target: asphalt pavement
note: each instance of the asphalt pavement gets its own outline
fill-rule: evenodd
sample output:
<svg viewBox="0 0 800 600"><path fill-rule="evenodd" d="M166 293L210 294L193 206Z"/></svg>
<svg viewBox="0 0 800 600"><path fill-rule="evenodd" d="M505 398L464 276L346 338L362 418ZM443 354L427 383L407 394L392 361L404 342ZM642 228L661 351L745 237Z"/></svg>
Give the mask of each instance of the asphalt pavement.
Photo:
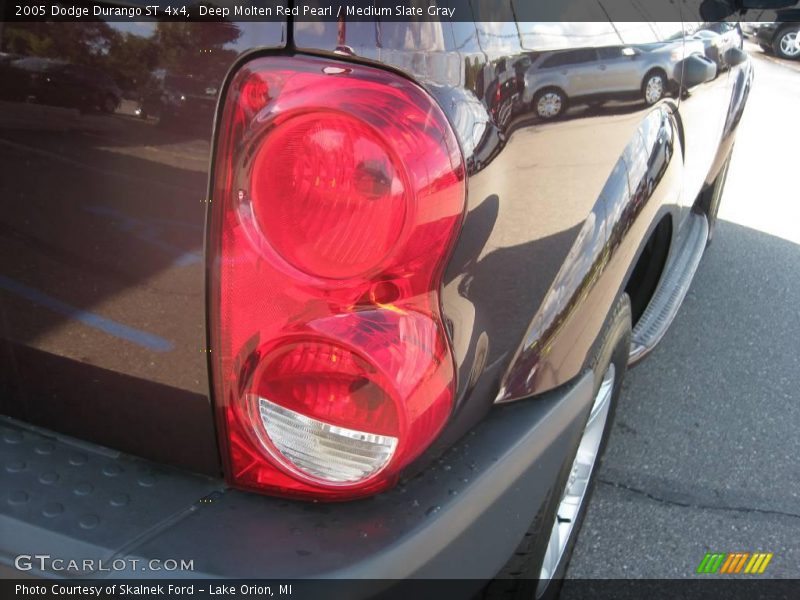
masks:
<svg viewBox="0 0 800 600"><path fill-rule="evenodd" d="M706 552L770 552L775 554L763 577L800 578L800 180L797 175L800 139L800 64L765 56L759 48L747 44L756 67L754 87L739 132L714 242L706 253L682 309L659 347L643 363L628 372L597 485L567 575L574 578L691 578Z"/></svg>

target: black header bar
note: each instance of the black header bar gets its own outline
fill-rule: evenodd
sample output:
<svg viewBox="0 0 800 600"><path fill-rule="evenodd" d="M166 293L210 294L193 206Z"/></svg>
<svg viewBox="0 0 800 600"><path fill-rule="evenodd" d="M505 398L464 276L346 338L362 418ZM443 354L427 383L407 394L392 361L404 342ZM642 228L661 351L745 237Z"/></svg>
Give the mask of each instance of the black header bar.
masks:
<svg viewBox="0 0 800 600"><path fill-rule="evenodd" d="M745 19L740 7L741 0L212 0L4 0L3 20L9 22L146 21L248 21L285 22L290 19L297 21L365 21L522 22L553 21L594 22L608 19L631 22L680 20L681 13L695 20L713 21L743 16L743 20L771 20L775 12L749 11L750 19Z"/></svg>

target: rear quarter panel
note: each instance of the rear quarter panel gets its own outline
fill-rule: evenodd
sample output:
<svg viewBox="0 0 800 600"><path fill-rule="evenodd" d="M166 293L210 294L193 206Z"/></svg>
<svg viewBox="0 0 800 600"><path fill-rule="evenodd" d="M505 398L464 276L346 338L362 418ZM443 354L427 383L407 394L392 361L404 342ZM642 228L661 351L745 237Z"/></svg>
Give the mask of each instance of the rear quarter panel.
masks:
<svg viewBox="0 0 800 600"><path fill-rule="evenodd" d="M571 381L588 363L596 339L647 233L664 214L680 217L683 164L677 115L681 98L669 95L652 108L637 98L613 98L600 106L576 103L559 119L544 122L525 101L515 104L511 118L500 124L486 91L504 72L514 72L522 98L526 98L524 56L582 46L620 45L620 34L611 23L502 23L354 23L343 30L334 24L294 23L294 41L300 51L326 54L339 47L352 53L351 59L382 64L409 75L438 99L459 138L469 170L467 212L464 225L445 277L443 307L448 321L458 369L457 412L443 443L462 433L497 400L508 401L543 392ZM641 41L646 32L634 24L623 31L623 43ZM662 168L653 169L660 146L654 141L659 134L668 138L669 152L661 154ZM679 18L667 29L680 32Z"/></svg>

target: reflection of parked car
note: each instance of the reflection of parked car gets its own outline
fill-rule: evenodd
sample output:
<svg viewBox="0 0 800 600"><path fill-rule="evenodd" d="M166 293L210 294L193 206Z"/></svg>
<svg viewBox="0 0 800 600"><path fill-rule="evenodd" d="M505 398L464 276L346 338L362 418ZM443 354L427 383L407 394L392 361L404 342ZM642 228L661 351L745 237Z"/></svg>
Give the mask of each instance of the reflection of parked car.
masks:
<svg viewBox="0 0 800 600"><path fill-rule="evenodd" d="M596 99L641 97L647 104L654 104L677 86L677 82L680 78L679 64L684 56L683 40L679 43L671 42L632 46L612 46L597 48L586 48L544 53L533 59L532 63L525 76L525 90L523 100L542 118L552 118L564 113L568 102L581 98L591 100Z"/></svg>
<svg viewBox="0 0 800 600"><path fill-rule="evenodd" d="M749 38L755 36L758 28L761 24L761 22L755 21L749 21L747 22L741 22L740 25L742 32L743 36Z"/></svg>
<svg viewBox="0 0 800 600"><path fill-rule="evenodd" d="M12 61L22 58L18 55L12 54L4 52L0 52L0 69L4 69L8 67Z"/></svg>
<svg viewBox="0 0 800 600"><path fill-rule="evenodd" d="M512 116L515 105L519 102L519 97L518 83L515 71L509 68L507 59L501 59L494 65L497 76L488 84L486 94L486 102L490 112L495 121L501 128L505 127Z"/></svg>
<svg viewBox="0 0 800 600"><path fill-rule="evenodd" d="M702 83L715 79L718 73L717 63L701 53L694 53L685 59L682 66L683 72L683 82L681 92L682 97L686 96L691 88ZM737 50L741 55L731 62L731 64L739 64L744 56L743 52Z"/></svg>
<svg viewBox="0 0 800 600"><path fill-rule="evenodd" d="M0 80L3 84L0 88L0 99L6 99L10 98L13 92L11 84L13 80L14 72L11 65L13 61L17 60L22 57L17 55L3 52L0 52Z"/></svg>
<svg viewBox="0 0 800 600"><path fill-rule="evenodd" d="M760 24L755 34L756 40L760 47L766 52L773 53L779 57L790 59L800 59L800 50L796 43L800 29L800 22L794 21L774 21ZM779 11L780 16L793 18L800 21L800 10L794 11Z"/></svg>
<svg viewBox="0 0 800 600"><path fill-rule="evenodd" d="M693 35L693 39L697 40L703 43L705 56L717 64L720 69L724 66L724 51L723 46L724 42L721 36L715 32L708 30L699 30Z"/></svg>
<svg viewBox="0 0 800 600"><path fill-rule="evenodd" d="M718 23L703 28L695 32L691 39L698 40L703 43L705 56L716 63L719 70L725 69L729 66L726 58L731 49L742 49L742 38L737 28L728 23Z"/></svg>
<svg viewBox="0 0 800 600"><path fill-rule="evenodd" d="M715 32L723 37L723 45L726 51L730 48L743 48L743 34L741 24L726 22L710 23L705 25L704 29Z"/></svg>
<svg viewBox="0 0 800 600"><path fill-rule="evenodd" d="M434 84L429 84L437 99L442 105L447 106L451 116L452 124L462 142L462 147L467 158L468 167L477 171L490 161L500 150L503 141L503 137L484 105L474 94L466 93L463 89L446 87Z"/></svg>
<svg viewBox="0 0 800 600"><path fill-rule="evenodd" d="M11 61L4 69L4 95L10 98L78 109L82 111L100 110L104 112L111 113L115 111L121 101L121 91L109 76L100 70L55 59L31 57Z"/></svg>
<svg viewBox="0 0 800 600"><path fill-rule="evenodd" d="M217 85L212 82L208 82L190 74L184 75L178 75L162 71L156 74L155 83L143 93L137 113L141 117L155 116L159 118L159 123L166 127L178 127L189 124L206 121L211 118L214 112L218 90Z"/></svg>
<svg viewBox="0 0 800 600"><path fill-rule="evenodd" d="M512 79L499 79L493 82L490 89L493 90L488 99L490 109L490 113L500 127L504 127L508 122L512 114L514 106L520 96L517 91L516 80Z"/></svg>

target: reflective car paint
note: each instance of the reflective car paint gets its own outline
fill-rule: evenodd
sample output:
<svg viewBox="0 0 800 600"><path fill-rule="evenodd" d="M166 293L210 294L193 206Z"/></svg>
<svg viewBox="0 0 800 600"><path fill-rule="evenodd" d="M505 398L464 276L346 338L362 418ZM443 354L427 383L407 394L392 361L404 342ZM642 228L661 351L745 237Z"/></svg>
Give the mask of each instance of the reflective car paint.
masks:
<svg viewBox="0 0 800 600"><path fill-rule="evenodd" d="M751 76L747 60L725 72L707 71L689 85L679 56L662 99L649 106L638 94L590 93L570 103L558 118L544 122L531 108L525 75L540 55L575 48L656 48L668 43L689 51L676 11L674 23L365 23L292 23L290 36L282 24L240 23L217 29L204 22L145 29L108 23L109 29L67 24L39 25L26 31L72 57L100 39L113 67L124 97L114 114L82 113L38 97L3 99L0 127L3 276L0 295L1 411L61 432L154 459L214 474L219 472L208 386L203 249L213 115L188 100L218 99L238 61L293 44L287 51L357 60L395 70L418 83L438 101L456 133L469 171L467 215L444 279L442 306L456 359L458 388L453 418L441 446L464 433L497 401L507 402L542 393L572 381L591 361L595 342L614 299L621 292L650 232L665 217L672 220L675 237L702 186L712 180L736 125ZM178 84L159 85L155 72L179 69L173 54L178 41L194 53L181 55L197 90L187 95ZM34 52L14 25L2 28L1 52L21 56ZM144 38L154 40L140 70L130 68L131 55ZM84 51L86 64L100 59Z"/></svg>
<svg viewBox="0 0 800 600"><path fill-rule="evenodd" d="M162 121L137 114L141 97L159 81L151 74L161 69L179 73L183 79L208 78L220 89L233 62L254 47L284 47L286 27L279 23L214 24L94 23L4 24L0 31L0 51L19 60L62 60L100 71L125 91L118 107L109 114L90 106L76 106L67 93L31 94L28 89L0 84L0 334L0 412L87 441L213 475L220 471L209 393L205 325L204 229L214 105L219 92L210 93L211 107L199 118L176 110Z"/></svg>
<svg viewBox="0 0 800 600"><path fill-rule="evenodd" d="M577 47L600 48L640 47L645 52L670 44L682 49L674 69L682 78L688 59L704 50L679 24L583 23L486 23L349 25L344 32L334 24L295 23L294 41L300 51L322 53L346 50L354 59L382 63L409 75L438 99L458 134L469 170L467 217L445 280L443 308L447 316L459 370L459 393L455 416L441 443L445 445L471 427L494 401L507 402L542 393L568 383L590 363L595 342L614 299L621 292L650 233L665 216L672 220L675 242L703 184L712 181L729 105L733 102L730 78L738 76L700 63L682 83L667 90L656 106L648 106L637 93L586 93L556 120L543 121L527 101L536 95L526 89L528 69L539 57ZM515 77L519 85L511 110L496 108L493 83ZM750 73L748 61L731 71Z"/></svg>

